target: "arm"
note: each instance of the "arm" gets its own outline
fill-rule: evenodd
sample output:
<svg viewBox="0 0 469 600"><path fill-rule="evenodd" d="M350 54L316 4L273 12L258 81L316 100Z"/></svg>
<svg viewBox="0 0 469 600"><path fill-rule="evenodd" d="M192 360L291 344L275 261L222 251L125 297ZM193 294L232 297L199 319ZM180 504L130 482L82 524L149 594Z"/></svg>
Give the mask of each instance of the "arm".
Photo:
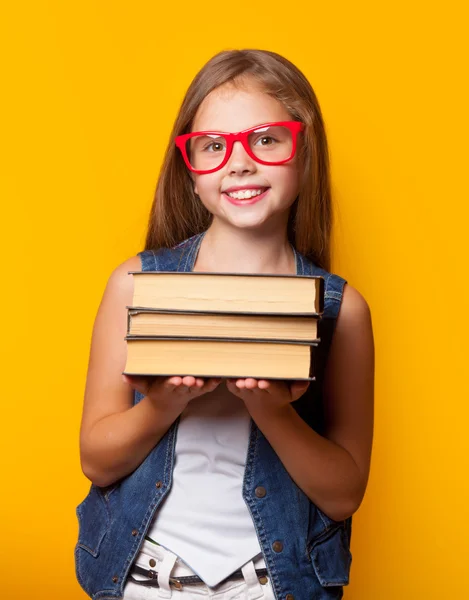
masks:
<svg viewBox="0 0 469 600"><path fill-rule="evenodd" d="M80 454L83 473L95 484L103 487L111 484L135 470L165 433L191 399L216 387L216 382L186 377L158 378L122 377L126 360L127 306L132 305L133 291L133 277L127 272L141 270L140 258L132 257L115 269L108 281L96 318L92 336L80 436ZM137 405L133 405L133 387L146 395Z"/></svg>
<svg viewBox="0 0 469 600"><path fill-rule="evenodd" d="M324 395L326 426L325 436L320 436L300 418L290 403L304 393L305 387L297 383L289 390L286 385L270 381L238 380L238 390L232 382L230 389L242 397L252 417L271 444L294 481L321 510L334 520L342 520L353 514L359 507L365 492L369 474L373 431L374 365L374 346L370 311L363 297L353 288L346 285L340 311L337 321L326 369L324 385Z"/></svg>

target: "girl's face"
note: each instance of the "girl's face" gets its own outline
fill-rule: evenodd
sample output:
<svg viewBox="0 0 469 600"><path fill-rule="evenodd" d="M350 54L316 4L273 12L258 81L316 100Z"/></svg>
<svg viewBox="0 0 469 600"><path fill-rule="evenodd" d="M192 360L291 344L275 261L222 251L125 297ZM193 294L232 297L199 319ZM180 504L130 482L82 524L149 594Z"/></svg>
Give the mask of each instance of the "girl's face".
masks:
<svg viewBox="0 0 469 600"><path fill-rule="evenodd" d="M209 212L214 215L214 222L218 219L235 227L255 229L283 225L287 222L289 210L299 192L298 148L294 157L288 162L281 165L264 165L257 162L248 155L239 141L234 144L231 156L225 166L217 171L207 174L192 174L195 192ZM238 132L264 123L293 120L291 116L282 104L261 90L251 79L243 87L237 88L230 84L226 84L210 93L201 104L195 116L192 131L207 131ZM248 190L268 189L261 196L248 199L231 198L226 192L232 188L240 186Z"/></svg>

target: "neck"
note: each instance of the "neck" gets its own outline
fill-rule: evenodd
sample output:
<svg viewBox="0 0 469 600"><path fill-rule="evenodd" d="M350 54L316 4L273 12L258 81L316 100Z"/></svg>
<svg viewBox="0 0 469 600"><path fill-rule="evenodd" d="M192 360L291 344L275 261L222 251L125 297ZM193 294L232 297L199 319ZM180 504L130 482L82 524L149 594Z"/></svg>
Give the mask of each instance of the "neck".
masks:
<svg viewBox="0 0 469 600"><path fill-rule="evenodd" d="M281 230L264 231L235 228L215 220L205 234L194 266L194 271L245 273L296 274L296 261L294 253L288 240L286 224Z"/></svg>

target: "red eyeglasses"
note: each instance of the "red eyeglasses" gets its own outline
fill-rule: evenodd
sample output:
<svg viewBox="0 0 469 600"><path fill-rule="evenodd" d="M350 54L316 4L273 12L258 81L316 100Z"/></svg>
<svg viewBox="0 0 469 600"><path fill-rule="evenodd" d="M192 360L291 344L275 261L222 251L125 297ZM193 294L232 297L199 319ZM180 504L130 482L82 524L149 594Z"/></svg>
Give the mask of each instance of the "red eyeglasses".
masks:
<svg viewBox="0 0 469 600"><path fill-rule="evenodd" d="M240 141L248 155L257 162L267 165L279 165L287 162L292 159L296 151L298 133L304 129L304 124L297 121L283 121L267 123L250 128L237 133L210 131L194 132L177 136L175 140L176 145L180 150L187 166L191 171L200 174L211 173L223 167L229 159L235 142Z"/></svg>

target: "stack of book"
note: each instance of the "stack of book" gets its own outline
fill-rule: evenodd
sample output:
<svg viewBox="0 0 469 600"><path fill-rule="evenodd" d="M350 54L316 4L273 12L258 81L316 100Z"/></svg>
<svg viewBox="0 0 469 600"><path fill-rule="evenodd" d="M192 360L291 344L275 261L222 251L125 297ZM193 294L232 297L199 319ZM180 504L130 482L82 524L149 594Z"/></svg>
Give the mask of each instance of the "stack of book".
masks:
<svg viewBox="0 0 469 600"><path fill-rule="evenodd" d="M269 275L187 272L143 271L130 273L134 276L133 305L128 307L127 360L124 373L130 375L220 377L240 378L314 380L314 347L318 345L318 321L323 313L324 301L324 281L323 277L288 275Z"/></svg>

